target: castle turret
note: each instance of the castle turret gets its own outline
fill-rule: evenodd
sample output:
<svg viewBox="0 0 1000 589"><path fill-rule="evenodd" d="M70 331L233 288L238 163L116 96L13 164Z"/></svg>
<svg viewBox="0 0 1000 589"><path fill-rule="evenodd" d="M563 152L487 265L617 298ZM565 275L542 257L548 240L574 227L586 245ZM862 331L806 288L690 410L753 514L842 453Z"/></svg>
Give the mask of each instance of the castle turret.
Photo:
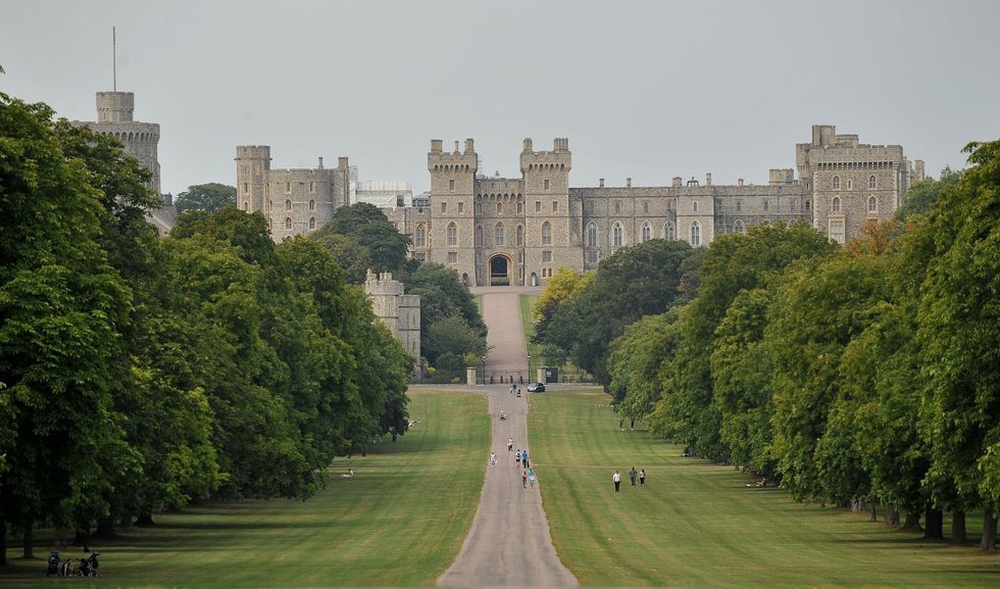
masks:
<svg viewBox="0 0 1000 589"><path fill-rule="evenodd" d="M269 207L265 206L265 202L269 196L267 188L267 174L270 169L270 146L254 146L238 146L235 160L237 169L237 207L241 210L247 212L262 212L269 213Z"/></svg>

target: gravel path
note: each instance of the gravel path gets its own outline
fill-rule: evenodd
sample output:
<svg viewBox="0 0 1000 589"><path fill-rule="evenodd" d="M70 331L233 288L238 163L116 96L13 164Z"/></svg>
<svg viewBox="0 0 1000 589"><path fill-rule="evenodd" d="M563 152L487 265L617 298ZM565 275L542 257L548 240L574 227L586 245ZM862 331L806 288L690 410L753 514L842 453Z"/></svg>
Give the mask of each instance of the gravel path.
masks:
<svg viewBox="0 0 1000 589"><path fill-rule="evenodd" d="M506 383L483 386L493 420L491 449L497 454L498 464L487 467L480 504L470 531L456 560L437 580L438 586L470 588L501 587L577 587L578 582L571 572L562 565L553 547L539 489L545 480L544 468L535 470L539 477L534 487L522 488L522 470L515 465L514 451L507 451L507 439L514 438L514 450L528 448L527 415L530 409L530 395L522 389L522 397L515 397ZM483 295L483 315L489 329L488 343L492 348L487 361L487 375L492 370L507 374L526 374L527 364L518 293L529 289L474 289ZM506 420L498 418L501 408L506 414ZM529 459L534 464L535 458L529 450ZM489 454L482 458L488 462Z"/></svg>

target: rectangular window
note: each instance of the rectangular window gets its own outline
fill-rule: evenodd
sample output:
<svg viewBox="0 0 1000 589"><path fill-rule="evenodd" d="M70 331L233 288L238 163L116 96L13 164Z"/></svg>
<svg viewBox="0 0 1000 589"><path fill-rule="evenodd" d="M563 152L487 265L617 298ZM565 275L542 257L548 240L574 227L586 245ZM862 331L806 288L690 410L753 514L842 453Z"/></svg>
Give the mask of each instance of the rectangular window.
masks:
<svg viewBox="0 0 1000 589"><path fill-rule="evenodd" d="M554 213L558 211L558 201L552 201L552 212Z"/></svg>
<svg viewBox="0 0 1000 589"><path fill-rule="evenodd" d="M448 262L451 263L457 263L457 252L448 252Z"/></svg>
<svg viewBox="0 0 1000 589"><path fill-rule="evenodd" d="M538 213L540 212L540 201L535 201L535 212Z"/></svg>
<svg viewBox="0 0 1000 589"><path fill-rule="evenodd" d="M544 182L544 190L547 191L550 189L550 181L549 179L545 179Z"/></svg>
<svg viewBox="0 0 1000 589"><path fill-rule="evenodd" d="M285 185L285 191L286 193L290 193L291 191L291 186L290 182L286 182Z"/></svg>
<svg viewBox="0 0 1000 589"><path fill-rule="evenodd" d="M457 205L458 209L458 213L463 213L464 209L464 204L463 202L459 202Z"/></svg>
<svg viewBox="0 0 1000 589"><path fill-rule="evenodd" d="M844 243L844 222L841 218L840 220L830 220L829 225L829 237L838 243Z"/></svg>
<svg viewBox="0 0 1000 589"><path fill-rule="evenodd" d="M315 185L313 181L310 181L309 184L309 191L310 193L314 193L315 191Z"/></svg>
<svg viewBox="0 0 1000 589"><path fill-rule="evenodd" d="M441 213L444 214L447 212L447 203L443 202L441 204Z"/></svg>
<svg viewBox="0 0 1000 589"><path fill-rule="evenodd" d="M552 252L548 250L546 250L542 252L542 261L545 262L551 262L552 260Z"/></svg>
<svg viewBox="0 0 1000 589"><path fill-rule="evenodd" d="M249 185L248 183L244 183L243 188L244 186L244 194L249 194Z"/></svg>
<svg viewBox="0 0 1000 589"><path fill-rule="evenodd" d="M449 182L449 190L450 192L454 192L455 188L455 181L454 179L450 179Z"/></svg>
<svg viewBox="0 0 1000 589"><path fill-rule="evenodd" d="M588 250L586 253L586 259L587 263L593 264L598 262L598 250Z"/></svg>
<svg viewBox="0 0 1000 589"><path fill-rule="evenodd" d="M643 201L643 210L645 214L648 214L649 212L649 205L648 201Z"/></svg>

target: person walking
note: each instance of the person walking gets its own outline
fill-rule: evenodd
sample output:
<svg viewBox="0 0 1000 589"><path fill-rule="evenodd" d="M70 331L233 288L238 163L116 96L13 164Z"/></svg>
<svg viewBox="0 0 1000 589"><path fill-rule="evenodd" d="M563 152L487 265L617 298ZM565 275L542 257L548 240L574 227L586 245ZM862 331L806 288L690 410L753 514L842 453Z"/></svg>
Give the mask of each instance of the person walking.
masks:
<svg viewBox="0 0 1000 589"><path fill-rule="evenodd" d="M509 437L507 441L507 451L510 452L512 451L514 442L512 437Z"/></svg>
<svg viewBox="0 0 1000 589"><path fill-rule="evenodd" d="M527 485L528 475L527 470L523 470L522 473L522 484L523 488L527 489Z"/></svg>
<svg viewBox="0 0 1000 589"><path fill-rule="evenodd" d="M527 449L523 449L525 450L522 450L522 464L524 468L529 468L530 466Z"/></svg>
<svg viewBox="0 0 1000 589"><path fill-rule="evenodd" d="M533 489L536 478L536 475L534 470L529 468L527 472L528 481L532 489Z"/></svg>
<svg viewBox="0 0 1000 589"><path fill-rule="evenodd" d="M640 487L644 487L645 480L646 476L644 469L641 469L639 475Z"/></svg>
<svg viewBox="0 0 1000 589"><path fill-rule="evenodd" d="M497 460L495 452L491 452L490 455L490 466L494 466L497 464Z"/></svg>
<svg viewBox="0 0 1000 589"><path fill-rule="evenodd" d="M519 448L515 455L516 466L519 467L521 466L522 452Z"/></svg>
<svg viewBox="0 0 1000 589"><path fill-rule="evenodd" d="M613 480L615 492L620 492L621 474L617 469L613 476Z"/></svg>
<svg viewBox="0 0 1000 589"><path fill-rule="evenodd" d="M629 472L631 487L635 487L636 485L637 472L635 468L633 466Z"/></svg>

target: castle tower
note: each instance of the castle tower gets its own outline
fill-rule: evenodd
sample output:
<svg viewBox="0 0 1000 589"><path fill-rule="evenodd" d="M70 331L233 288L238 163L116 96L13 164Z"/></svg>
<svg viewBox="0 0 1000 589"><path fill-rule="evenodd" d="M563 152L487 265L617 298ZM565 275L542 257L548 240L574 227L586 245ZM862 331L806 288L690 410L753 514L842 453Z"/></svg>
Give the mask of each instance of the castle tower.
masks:
<svg viewBox="0 0 1000 589"><path fill-rule="evenodd" d="M267 181L271 158L269 146L237 146L236 164L237 172L237 207L241 210L247 212L267 212L265 205L267 194Z"/></svg>
<svg viewBox="0 0 1000 589"><path fill-rule="evenodd" d="M427 155L428 169L431 175L430 216L431 220L427 238L433 246L430 261L441 263L456 269L464 280L470 281L476 270L476 254L474 246L474 202L475 180L479 164L472 139L466 139L464 152L459 150L459 142L455 141L453 153L444 151L441 139L431 140L431 149Z"/></svg>
<svg viewBox="0 0 1000 589"><path fill-rule="evenodd" d="M572 165L572 158L567 138L555 138L552 151L534 151L531 138L525 138L520 156L520 169L523 177L525 209L525 285L541 285L561 266L583 269L583 256L581 246L580 214L570 210L569 189L569 175Z"/></svg>
<svg viewBox="0 0 1000 589"><path fill-rule="evenodd" d="M74 121L75 124L83 125L100 134L113 136L122 143L126 152L140 161L151 172L151 179L147 185L156 195L161 196L160 166L158 160L158 144L160 136L159 124L133 121L134 94L130 92L96 92L97 122L82 122Z"/></svg>
<svg viewBox="0 0 1000 589"><path fill-rule="evenodd" d="M404 286L400 281L394 280L390 272L376 273L369 269L364 284L364 289L372 304L373 313L386 325L393 337L400 341L415 360L411 376L415 381L420 379L420 358L421 354L420 339L420 297L416 295L404 295Z"/></svg>

